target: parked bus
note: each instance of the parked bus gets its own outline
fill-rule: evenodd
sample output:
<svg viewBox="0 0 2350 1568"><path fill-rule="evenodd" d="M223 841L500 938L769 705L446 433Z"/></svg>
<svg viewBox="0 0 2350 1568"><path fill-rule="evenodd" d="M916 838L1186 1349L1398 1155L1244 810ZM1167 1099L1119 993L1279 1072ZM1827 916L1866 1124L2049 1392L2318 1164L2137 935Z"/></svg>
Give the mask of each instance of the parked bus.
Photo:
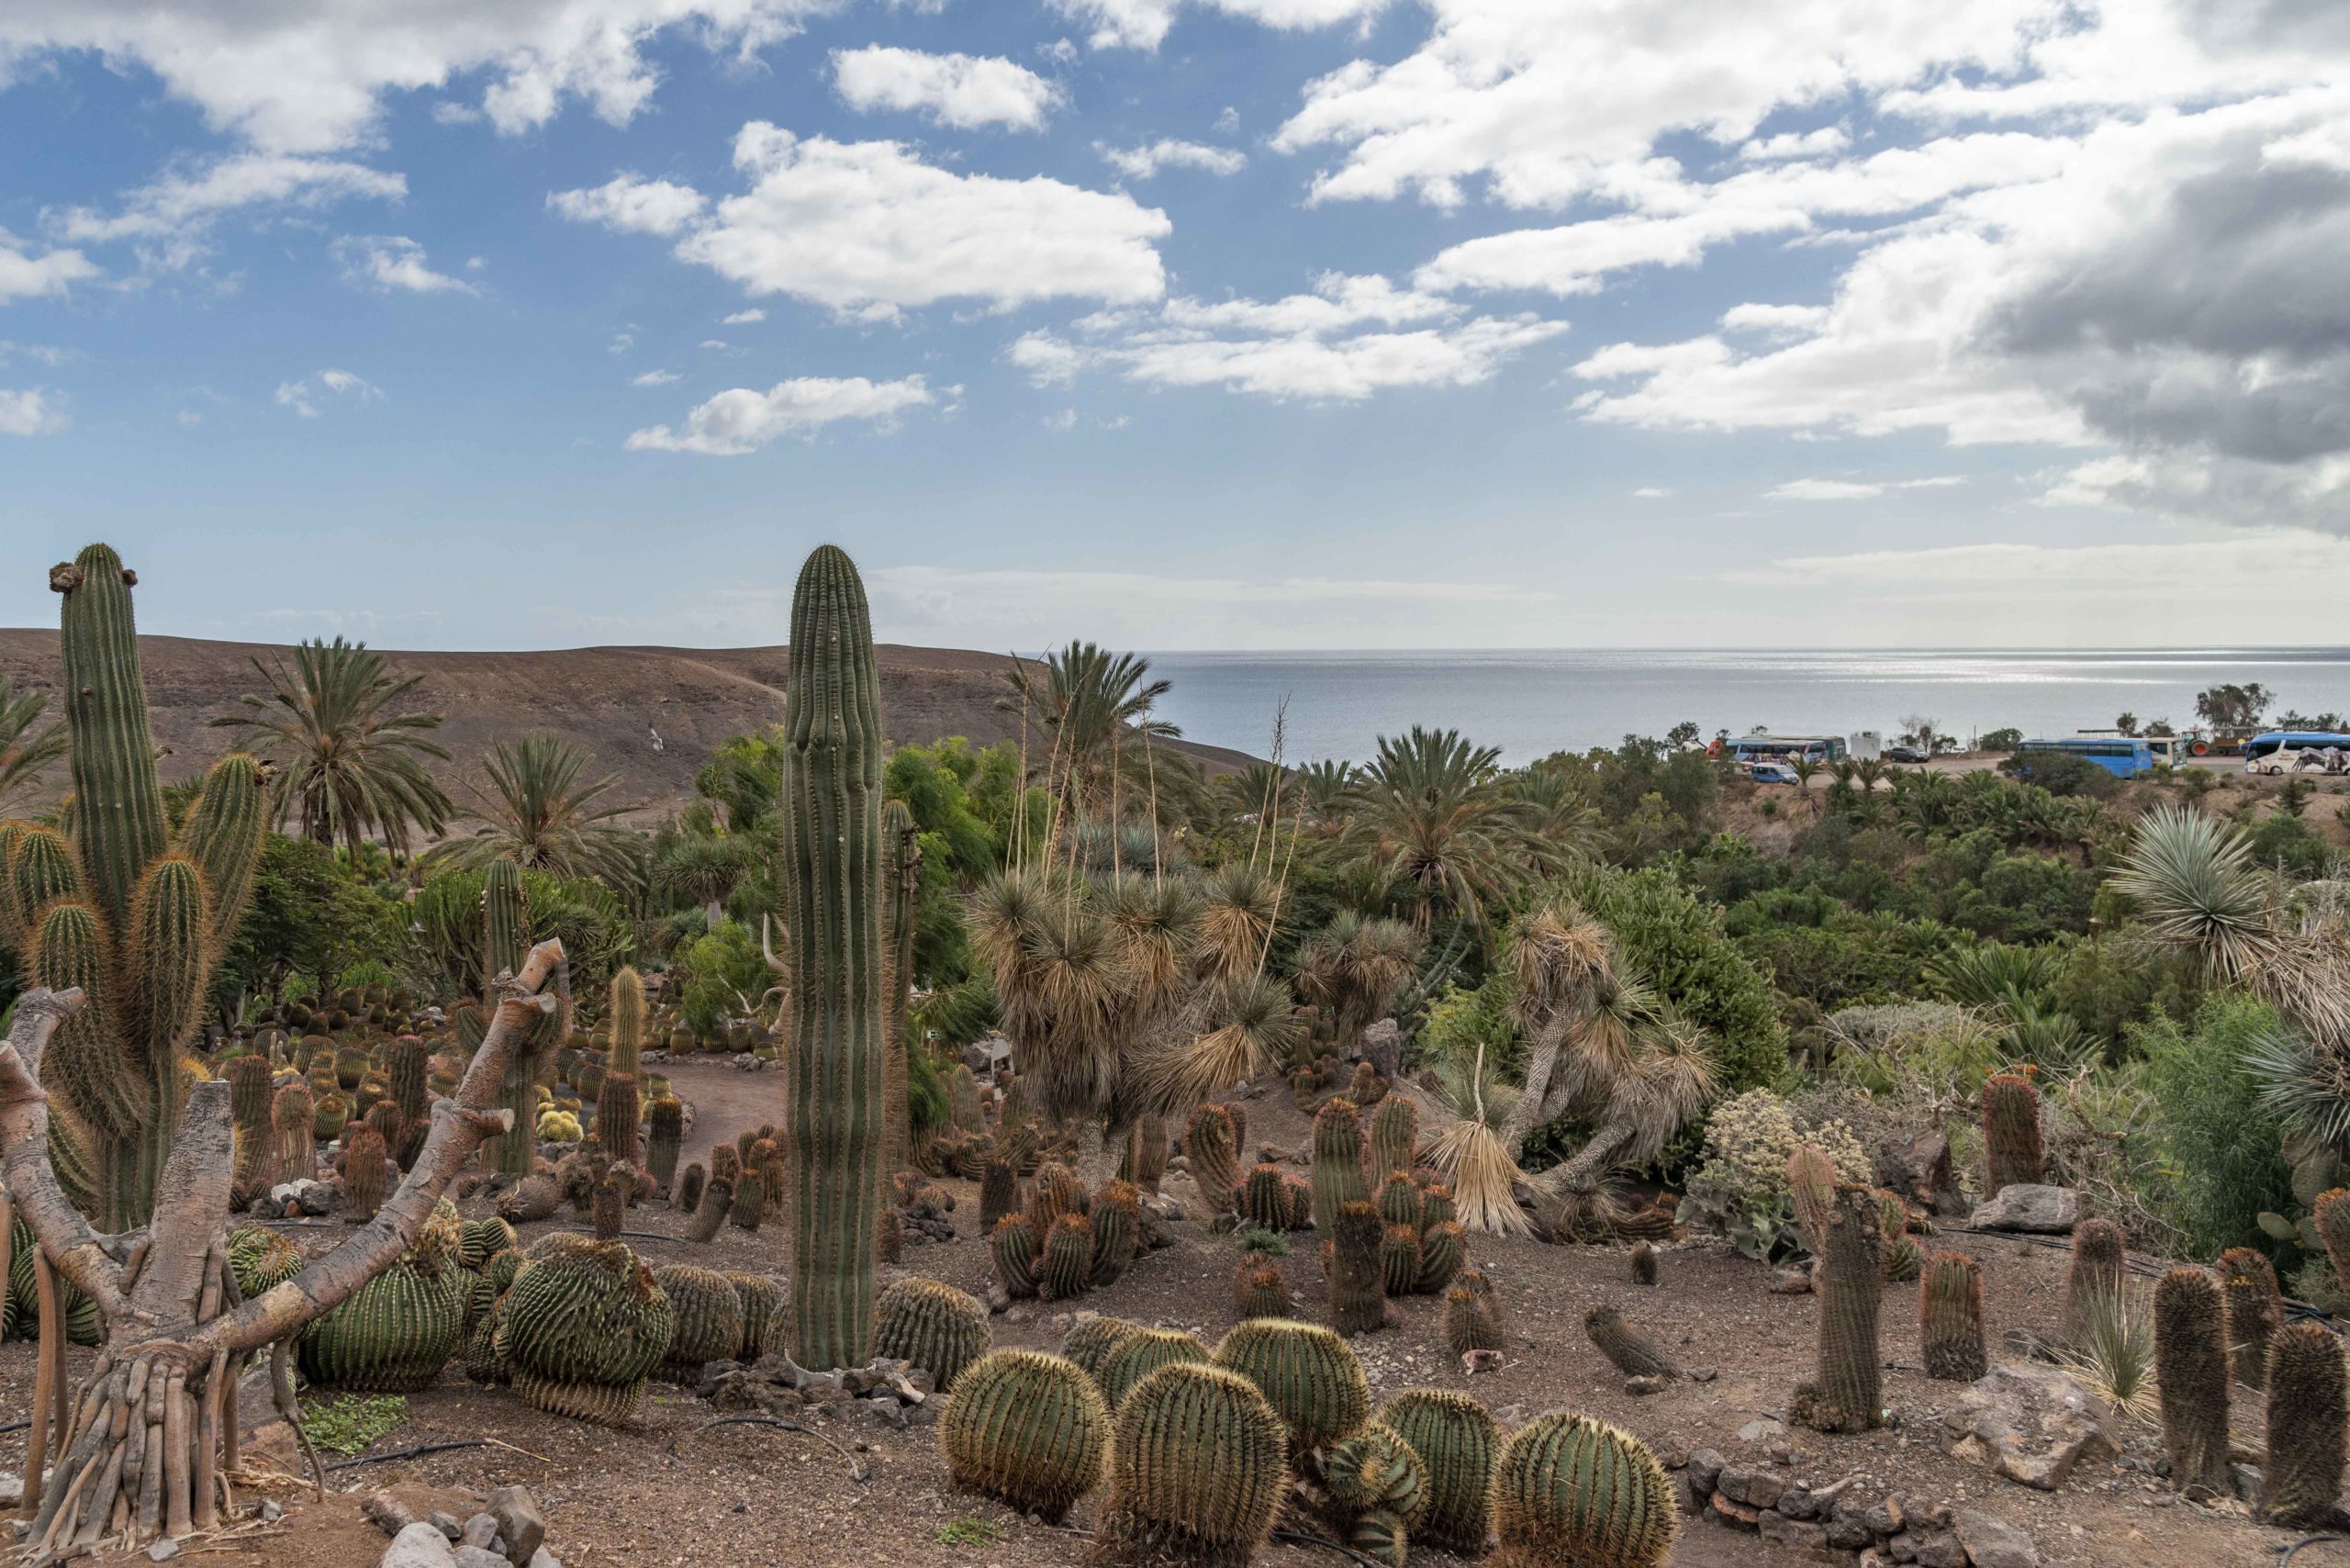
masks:
<svg viewBox="0 0 2350 1568"><path fill-rule="evenodd" d="M1842 736L1784 736L1765 734L1749 734L1729 742L1729 756L1736 762L1750 763L1761 760L1789 760L1804 758L1829 764L1841 759L1847 755L1847 743Z"/></svg>
<svg viewBox="0 0 2350 1568"><path fill-rule="evenodd" d="M2327 770L2328 751L2338 752L2350 758L2350 734L2324 732L2282 731L2263 733L2253 737L2244 746L2245 772L2275 776L2295 771Z"/></svg>
<svg viewBox="0 0 2350 1568"><path fill-rule="evenodd" d="M2053 739L2028 739L2019 745L2016 756L2024 759L2035 753L2062 753L2083 757L2120 778L2127 779L2150 772L2156 763L2150 744L2145 737L2090 736ZM2028 778L2030 771L2028 759L2016 769L2020 776Z"/></svg>
<svg viewBox="0 0 2350 1568"><path fill-rule="evenodd" d="M2177 767L2188 753L2188 746L2185 737L2174 735L2123 736L2120 730L2078 730L2076 736L2082 738L2109 738L2140 739L2144 741L2155 764Z"/></svg>

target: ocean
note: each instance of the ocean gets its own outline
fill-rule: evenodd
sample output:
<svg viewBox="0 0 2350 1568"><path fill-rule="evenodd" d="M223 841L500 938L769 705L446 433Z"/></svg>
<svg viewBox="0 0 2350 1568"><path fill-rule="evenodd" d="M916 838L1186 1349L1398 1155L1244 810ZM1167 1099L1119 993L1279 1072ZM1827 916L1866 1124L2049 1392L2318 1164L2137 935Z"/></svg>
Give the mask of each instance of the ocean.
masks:
<svg viewBox="0 0 2350 1568"><path fill-rule="evenodd" d="M1844 734L1874 729L1891 740L1910 715L1925 714L1962 739L2009 725L2042 736L2109 726L2122 711L2183 727L2195 722L2195 695L2213 684L2260 682L2277 697L2271 714L2350 711L2350 648L2059 651L1322 651L1304 653L1165 653L1149 655L1153 674L1173 682L1158 711L1195 741L1268 756L1277 712L1286 702L1284 756L1293 763L1329 758L1363 761L1374 754L1377 738L1418 725L1457 729L1477 744L1501 746L1505 762L1520 765L1558 750L1616 745L1628 734L1660 736L1682 720L1740 735L1762 725L1777 733Z"/></svg>

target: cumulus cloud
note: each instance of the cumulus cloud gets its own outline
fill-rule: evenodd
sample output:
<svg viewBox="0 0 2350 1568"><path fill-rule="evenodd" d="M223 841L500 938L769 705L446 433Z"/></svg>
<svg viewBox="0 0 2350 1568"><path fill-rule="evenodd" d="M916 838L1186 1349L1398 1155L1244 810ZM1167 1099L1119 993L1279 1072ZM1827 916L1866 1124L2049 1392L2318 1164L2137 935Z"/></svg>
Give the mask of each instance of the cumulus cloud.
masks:
<svg viewBox="0 0 2350 1568"><path fill-rule="evenodd" d="M56 396L42 387L17 390L0 388L0 434L26 437L51 434L65 429L70 420Z"/></svg>
<svg viewBox="0 0 2350 1568"><path fill-rule="evenodd" d="M864 377L801 377L784 380L763 392L748 388L727 389L689 410L681 431L663 424L638 430L626 438L628 449L683 452L712 455L738 455L754 452L787 435L811 436L825 427L846 420L887 425L907 409L935 404L937 398L919 375L893 381L876 382ZM946 389L950 399L959 393L959 386Z"/></svg>
<svg viewBox="0 0 2350 1568"><path fill-rule="evenodd" d="M643 373L632 378L631 386L641 387L659 387L674 384L683 378L679 373L665 370L654 370Z"/></svg>
<svg viewBox="0 0 2350 1568"><path fill-rule="evenodd" d="M553 193L546 198L549 209L574 221L596 222L619 230L665 236L677 235L699 220L707 203L704 197L693 188L665 180L648 180L632 172L623 172L601 186Z"/></svg>
<svg viewBox="0 0 2350 1568"><path fill-rule="evenodd" d="M832 58L836 90L850 106L860 111L917 112L939 125L966 129L997 126L1019 129L1040 129L1050 113L1062 100L1062 90L1053 82L1008 60L959 53L937 54L878 45L834 51Z"/></svg>
<svg viewBox="0 0 2350 1568"><path fill-rule="evenodd" d="M1150 179L1165 168L1197 169L1218 176L1235 174L1247 165L1247 156L1238 151L1179 140L1163 139L1131 148L1121 149L1096 143L1096 148L1105 161L1129 179Z"/></svg>
<svg viewBox="0 0 2350 1568"><path fill-rule="evenodd" d="M1953 487L1964 482L1960 476L1942 476L1898 481L1857 481L1811 477L1785 481L1765 492L1765 499L1816 501L1877 498L1891 491Z"/></svg>
<svg viewBox="0 0 2350 1568"><path fill-rule="evenodd" d="M1168 34L1184 0L1050 0L1055 10L1091 28L1088 41L1095 49L1129 48L1156 50ZM1285 30L1311 28L1370 17L1384 8L1387 0L1204 0L1214 10Z"/></svg>
<svg viewBox="0 0 2350 1568"><path fill-rule="evenodd" d="M346 236L336 241L331 251L341 266L343 280L356 286L387 292L478 294L477 287L460 279L433 271L428 264L426 251L420 243L406 236Z"/></svg>
<svg viewBox="0 0 2350 1568"><path fill-rule="evenodd" d="M405 176L344 160L259 152L246 152L182 165L150 184L125 193L118 210L109 213L81 206L50 216L50 226L62 239L83 243L132 242L149 264L169 268L185 266L203 253L206 231L229 214L252 207L308 212L352 198L397 202L407 195Z"/></svg>
<svg viewBox="0 0 2350 1568"><path fill-rule="evenodd" d="M751 324L765 321L767 313L763 308L753 308L731 313L723 317L722 324L729 325Z"/></svg>
<svg viewBox="0 0 2350 1568"><path fill-rule="evenodd" d="M1156 311L1112 310L1082 319L1075 340L1046 331L1025 333L1009 350L1010 360L1040 384L1057 384L1095 366L1140 383L1167 386L1212 386L1273 398L1355 402L1393 388L1464 386L1483 382L1516 355L1567 330L1565 323L1532 316L1472 316L1451 299L1398 287L1383 277L1326 274L1315 280L1315 291L1270 301L1173 299Z"/></svg>
<svg viewBox="0 0 2350 1568"><path fill-rule="evenodd" d="M1095 192L1042 176L1015 180L942 170L897 141L838 142L823 137L803 138L766 122L751 122L737 135L733 162L750 186L688 221L700 207L668 198L659 211L677 234L676 255L716 271L755 295L787 294L860 319L892 319L901 309L954 298L975 299L999 309L1056 297L1129 304L1157 299L1165 288L1157 243L1172 230L1164 214L1118 192ZM557 193L549 202L563 216L652 231L639 202L610 196L617 181L597 191Z"/></svg>
<svg viewBox="0 0 2350 1568"><path fill-rule="evenodd" d="M6 234L0 234L0 304L19 297L62 295L72 283L98 275L99 269L77 250L54 250L39 255L30 255L6 243Z"/></svg>
<svg viewBox="0 0 2350 1568"><path fill-rule="evenodd" d="M384 395L379 387L355 374L333 367L318 371L313 377L290 380L280 384L274 394L274 402L304 419L320 418L323 394L363 403L380 399Z"/></svg>
<svg viewBox="0 0 2350 1568"><path fill-rule="evenodd" d="M319 152L356 144L372 132L387 93L442 89L460 79L480 79L479 110L499 132L517 133L545 124L571 99L583 100L610 124L627 124L653 95L659 77L643 50L657 37L671 33L744 55L792 35L807 17L833 8L829 0L259 0L233 6L159 6L149 0L15 0L0 11L0 63L90 50L151 69L173 95L198 106L210 127L273 152Z"/></svg>

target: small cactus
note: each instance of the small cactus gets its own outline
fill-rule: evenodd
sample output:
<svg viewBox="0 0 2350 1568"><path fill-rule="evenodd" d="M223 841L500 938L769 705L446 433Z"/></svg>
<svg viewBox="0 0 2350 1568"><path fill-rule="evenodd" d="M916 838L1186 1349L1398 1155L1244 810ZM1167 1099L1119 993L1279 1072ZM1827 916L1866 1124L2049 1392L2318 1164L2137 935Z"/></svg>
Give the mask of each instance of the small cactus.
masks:
<svg viewBox="0 0 2350 1568"><path fill-rule="evenodd" d="M555 1182L545 1175L532 1175L523 1179L499 1194L496 1206L498 1216L513 1224L535 1223L553 1217L560 1204L562 1194Z"/></svg>
<svg viewBox="0 0 2350 1568"><path fill-rule="evenodd" d="M1416 1164L1419 1126L1417 1105L1403 1095L1390 1095L1380 1100L1371 1113L1371 1142L1374 1169L1388 1171L1409 1170Z"/></svg>
<svg viewBox="0 0 2350 1568"><path fill-rule="evenodd" d="M1290 1316L1293 1306L1292 1294L1286 1275L1273 1259L1259 1257L1244 1260L1237 1268L1234 1282L1235 1314L1243 1318L1282 1318Z"/></svg>
<svg viewBox="0 0 2350 1568"><path fill-rule="evenodd" d="M711 1242L732 1212L734 1195L733 1182L723 1177L713 1177L704 1186L700 1199L692 1215L687 1231L688 1240L706 1244Z"/></svg>
<svg viewBox="0 0 2350 1568"><path fill-rule="evenodd" d="M1376 1204L1382 1223L1392 1226L1402 1226L1416 1231L1423 1223L1424 1194L1422 1190L1403 1169L1392 1172L1380 1185L1376 1198Z"/></svg>
<svg viewBox="0 0 2350 1568"><path fill-rule="evenodd" d="M1091 1209L1092 1253L1089 1283L1094 1288L1107 1288L1122 1277L1136 1257L1140 1243L1140 1219L1137 1191L1127 1182L1113 1180L1104 1184L1095 1197Z"/></svg>
<svg viewBox="0 0 2350 1568"><path fill-rule="evenodd" d="M1310 1176L1313 1191L1313 1216L1316 1227L1326 1235L1335 1233L1342 1206L1371 1199L1359 1108L1354 1102L1341 1097L1325 1103L1315 1115L1313 1126Z"/></svg>
<svg viewBox="0 0 2350 1568"><path fill-rule="evenodd" d="M1080 1368L1099 1387L1103 1369L1110 1358L1127 1338L1145 1330L1142 1325L1106 1315L1084 1314L1080 1316L1064 1336L1060 1355Z"/></svg>
<svg viewBox="0 0 2350 1568"><path fill-rule="evenodd" d="M1583 1318L1587 1336L1612 1365L1628 1376L1643 1376L1676 1380L1684 1375L1681 1369L1649 1335L1627 1322L1614 1306L1604 1304L1590 1308Z"/></svg>
<svg viewBox="0 0 2350 1568"><path fill-rule="evenodd" d="M987 1352L990 1336L986 1305L964 1292L938 1281L912 1276L885 1287L878 1296L874 1344L876 1355L905 1360L928 1372L940 1391L949 1391L963 1371Z"/></svg>
<svg viewBox="0 0 2350 1568"><path fill-rule="evenodd" d="M1116 1412L1125 1396L1146 1378L1162 1367L1181 1362L1206 1363L1211 1360L1209 1350L1192 1335L1179 1330L1143 1328L1125 1336L1103 1360L1096 1380L1110 1409Z"/></svg>
<svg viewBox="0 0 2350 1568"><path fill-rule="evenodd" d="M1429 1226L1421 1233L1418 1271L1410 1288L1416 1294L1437 1294L1447 1287L1462 1267L1466 1255L1466 1235L1464 1227L1456 1221L1449 1220Z"/></svg>
<svg viewBox="0 0 2350 1568"><path fill-rule="evenodd" d="M991 1234L999 1220L1020 1208L1018 1180L1012 1164L1002 1159L989 1158L983 1165L980 1187L980 1226L983 1234Z"/></svg>
<svg viewBox="0 0 2350 1568"><path fill-rule="evenodd" d="M1505 1348L1505 1336L1498 1299L1488 1278L1480 1270L1463 1270L1445 1294L1440 1323L1441 1337L1449 1353L1457 1358L1474 1350L1499 1350Z"/></svg>
<svg viewBox="0 0 2350 1568"><path fill-rule="evenodd" d="M1161 1368L1135 1387L1114 1417L1109 1489L1097 1534L1103 1562L1111 1563L1245 1564L1266 1540L1290 1481L1285 1428L1274 1409L1247 1379L1216 1366L1184 1363Z"/></svg>
<svg viewBox="0 0 2350 1568"><path fill-rule="evenodd" d="M2220 1284L2206 1270L2184 1266L2168 1271L2156 1287L2154 1305L2156 1372L2165 1446L2171 1462L2170 1482L2175 1490L2206 1487L2215 1495L2230 1495L2228 1427L2230 1389L2224 1305Z"/></svg>
<svg viewBox="0 0 2350 1568"><path fill-rule="evenodd" d="M1661 1568L1671 1550L1679 1522L1669 1481L1651 1452L1637 1438L1584 1416L1554 1414L1539 1417L1510 1436L1496 1463L1493 1507L1500 1545L1494 1560L1504 1568Z"/></svg>
<svg viewBox="0 0 2350 1568"><path fill-rule="evenodd" d="M1013 1214L1002 1217L990 1233L990 1251L993 1271L1007 1295L1016 1298L1037 1294L1037 1271L1042 1246L1035 1226L1024 1215Z"/></svg>
<svg viewBox="0 0 2350 1568"><path fill-rule="evenodd" d="M1322 1446L1358 1431L1370 1416L1370 1388L1361 1364L1339 1336L1326 1327L1287 1320L1270 1319L1243 1322L1228 1331L1214 1353L1216 1363L1242 1374L1257 1385L1291 1429L1293 1443L1301 1450Z"/></svg>
<svg viewBox="0 0 2350 1568"><path fill-rule="evenodd" d="M2236 1248L2223 1252L2217 1260L2226 1309L2227 1336L2236 1381L2255 1390L2266 1388L2269 1342L2282 1321L2282 1297L2272 1263L2265 1254L2252 1248Z"/></svg>
<svg viewBox="0 0 2350 1568"><path fill-rule="evenodd" d="M1405 1568L1411 1531L1418 1528L1430 1506L1430 1483L1427 1467L1416 1450L1395 1431L1375 1418L1356 1434L1334 1445L1321 1456L1323 1512L1327 1523L1387 1568Z"/></svg>
<svg viewBox="0 0 2350 1568"><path fill-rule="evenodd" d="M1981 1270L1974 1259L1955 1251L1939 1251L1925 1266L1919 1294L1921 1354L1928 1375L1932 1379L1972 1383L1986 1372Z"/></svg>
<svg viewBox="0 0 2350 1568"><path fill-rule="evenodd" d="M646 1110L646 1167L659 1189L667 1190L674 1185L683 1131L683 1103L672 1094L663 1094L653 1099Z"/></svg>
<svg viewBox="0 0 2350 1568"><path fill-rule="evenodd" d="M703 1165L698 1161L688 1163L671 1189L672 1209L690 1215L698 1209L707 1181L707 1174Z"/></svg>
<svg viewBox="0 0 2350 1568"><path fill-rule="evenodd" d="M2337 1528L2344 1460L2345 1366L2342 1344L2323 1325L2302 1321L2278 1329L2271 1339L2267 1374L2267 1462L2263 1471L2258 1514L2271 1525L2312 1532Z"/></svg>
<svg viewBox="0 0 2350 1568"><path fill-rule="evenodd" d="M1814 1146L1803 1145L1793 1150L1786 1162L1785 1173L1796 1218L1806 1247L1816 1257L1822 1255L1830 1212L1833 1205L1838 1177L1833 1162L1826 1153Z"/></svg>
<svg viewBox="0 0 2350 1568"><path fill-rule="evenodd" d="M1416 1230L1410 1226L1391 1224L1383 1226L1379 1248L1379 1267L1383 1293L1390 1297L1413 1294L1418 1275L1420 1260L1420 1238Z"/></svg>
<svg viewBox="0 0 2350 1568"><path fill-rule="evenodd" d="M1325 1266L1328 1281L1332 1326L1341 1334L1371 1333L1385 1327L1386 1317L1382 1254L1384 1233L1373 1206L1359 1198L1340 1204L1330 1224L1331 1238L1325 1246Z"/></svg>
<svg viewBox="0 0 2350 1568"><path fill-rule="evenodd" d="M1187 1126L1185 1150L1191 1172L1202 1197L1214 1214L1230 1213L1239 1180L1239 1133L1226 1106L1204 1103L1194 1111Z"/></svg>
<svg viewBox="0 0 2350 1568"><path fill-rule="evenodd" d="M1483 1554L1489 1529L1492 1483L1501 1439L1495 1422L1482 1403L1462 1394L1415 1389L1399 1395L1381 1412L1379 1421L1403 1439L1419 1458L1427 1476L1427 1508L1414 1531L1420 1539L1442 1550L1472 1557Z"/></svg>
<svg viewBox="0 0 2350 1568"><path fill-rule="evenodd" d="M2077 1345L2093 1302L2116 1300L2121 1292L2126 1263L2126 1238L2118 1224L2102 1218L2088 1218L2077 1223L2073 1235L2073 1248L2063 1305L2061 1332L2065 1344Z"/></svg>
<svg viewBox="0 0 2350 1568"><path fill-rule="evenodd" d="M1994 1193L2009 1184L2042 1182L2044 1168L2037 1092L2029 1079L2020 1074L1997 1074L1986 1080L1982 1092L1982 1118L1987 1166L1987 1189Z"/></svg>
<svg viewBox="0 0 2350 1568"><path fill-rule="evenodd" d="M1031 1184L1028 1216L1042 1236L1049 1233L1055 1222L1065 1214L1084 1217L1089 1206L1084 1188L1069 1167L1058 1161L1047 1161L1039 1166Z"/></svg>
<svg viewBox="0 0 2350 1568"><path fill-rule="evenodd" d="M732 1191L728 1219L734 1227L755 1232L765 1216L767 1207L763 1172L746 1168Z"/></svg>
<svg viewBox="0 0 2350 1568"><path fill-rule="evenodd" d="M1037 1294L1046 1301L1071 1298L1090 1288L1094 1244L1093 1229L1084 1215L1067 1212L1058 1217L1045 1236L1037 1271Z"/></svg>
<svg viewBox="0 0 2350 1568"><path fill-rule="evenodd" d="M364 1223L374 1218L386 1197L388 1154L384 1137L372 1128L363 1126L346 1136L340 1160L341 1185L344 1217L353 1223Z"/></svg>
<svg viewBox="0 0 2350 1568"><path fill-rule="evenodd" d="M1292 1204L1284 1173L1276 1166L1259 1163L1251 1170L1239 1194L1238 1207L1241 1222L1248 1227L1277 1233L1291 1229Z"/></svg>
<svg viewBox="0 0 2350 1568"><path fill-rule="evenodd" d="M599 1241L617 1240L624 1228L626 1207L635 1186L635 1173L631 1166L614 1161L599 1177L594 1189L591 1206L592 1231Z"/></svg>
<svg viewBox="0 0 2350 1568"><path fill-rule="evenodd" d="M963 1371L940 1422L940 1450L956 1484L1056 1524L1100 1482L1111 1428L1109 1414L1092 1380L1069 1361L1030 1350L1008 1350L989 1352Z"/></svg>
<svg viewBox="0 0 2350 1568"><path fill-rule="evenodd" d="M1642 1286L1654 1287L1659 1283L1659 1253L1650 1242L1642 1241L1636 1244L1630 1250L1628 1260L1632 1280Z"/></svg>

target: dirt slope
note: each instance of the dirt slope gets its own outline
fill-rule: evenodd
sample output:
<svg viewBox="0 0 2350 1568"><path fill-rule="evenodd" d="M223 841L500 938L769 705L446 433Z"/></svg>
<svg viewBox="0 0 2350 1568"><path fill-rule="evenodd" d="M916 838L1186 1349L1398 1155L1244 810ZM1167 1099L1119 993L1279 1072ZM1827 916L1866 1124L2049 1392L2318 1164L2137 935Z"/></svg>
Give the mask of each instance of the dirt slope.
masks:
<svg viewBox="0 0 2350 1568"><path fill-rule="evenodd" d="M494 742L539 732L556 734L582 747L600 770L619 772L618 797L657 813L692 793L692 775L723 739L780 722L788 665L787 648L701 649L616 646L520 653L385 653L397 670L423 677L412 698L414 709L445 715L438 738L453 757L437 769L462 807L469 798L456 786ZM235 732L208 728L211 719L239 711L239 698L263 688L252 659L271 660L284 651L272 645L142 636L141 654L157 742L167 750L166 778L193 775L227 749ZM1000 654L885 644L877 648L887 737L895 744L924 744L953 734L981 744L1019 737L1020 715L997 710L1006 657ZM51 691L60 678L56 633L48 630L0 629L0 678ZM1217 748L1184 746L1217 772L1247 759Z"/></svg>

